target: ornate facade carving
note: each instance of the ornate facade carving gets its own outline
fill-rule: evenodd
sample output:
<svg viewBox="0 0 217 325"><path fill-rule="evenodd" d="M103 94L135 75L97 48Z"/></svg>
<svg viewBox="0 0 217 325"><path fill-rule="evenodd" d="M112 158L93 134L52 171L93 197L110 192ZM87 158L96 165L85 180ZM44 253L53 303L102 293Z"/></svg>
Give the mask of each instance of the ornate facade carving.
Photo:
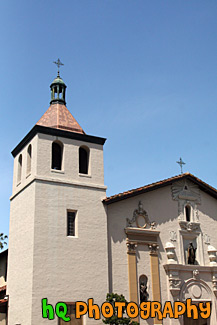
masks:
<svg viewBox="0 0 217 325"><path fill-rule="evenodd" d="M171 187L173 201L174 200L178 201L178 216L179 220L186 220L185 211L185 206L187 206L188 205L191 209L191 221L197 222L199 221L198 214L198 210L197 205L201 203L200 192L199 187L191 182L187 180L183 180L176 182Z"/></svg>
<svg viewBox="0 0 217 325"><path fill-rule="evenodd" d="M193 279L195 279L199 278L199 270L197 269L195 270L193 270Z"/></svg>
<svg viewBox="0 0 217 325"><path fill-rule="evenodd" d="M154 243L149 245L148 246L150 250L150 254L157 254L158 253L159 245Z"/></svg>
<svg viewBox="0 0 217 325"><path fill-rule="evenodd" d="M137 244L136 243L128 242L127 241L127 245L128 253L135 253L136 252Z"/></svg>
<svg viewBox="0 0 217 325"><path fill-rule="evenodd" d="M165 246L165 250L167 255L167 263L177 263L176 258L175 251L175 247L171 242L167 242Z"/></svg>
<svg viewBox="0 0 217 325"><path fill-rule="evenodd" d="M135 226L138 228L145 228L148 226L152 229L156 228L155 227L155 222L150 222L147 212L143 209L143 205L142 205L141 201L139 201L138 206L138 208L134 210L132 219L127 218L127 227L133 227L133 224L137 224Z"/></svg>
<svg viewBox="0 0 217 325"><path fill-rule="evenodd" d="M171 293L175 300L176 300L180 292L181 282L182 282L180 278L179 277L179 271L174 270L170 270L169 275L169 289Z"/></svg>
<svg viewBox="0 0 217 325"><path fill-rule="evenodd" d="M183 220L179 221L179 222L181 229L186 230L189 232L197 231L200 230L200 223L194 222L189 222Z"/></svg>
<svg viewBox="0 0 217 325"><path fill-rule="evenodd" d="M180 293L181 280L179 279L173 278L169 278L169 289L173 297L178 297L179 291Z"/></svg>
<svg viewBox="0 0 217 325"><path fill-rule="evenodd" d="M204 241L205 244L210 245L210 241L211 239L209 235L207 234L205 234L203 235Z"/></svg>
<svg viewBox="0 0 217 325"><path fill-rule="evenodd" d="M200 279L194 277L194 278L189 279L183 283L183 284L180 291L180 301L185 301L190 298L193 300L191 301L211 301L212 299L212 292L210 288L207 284L207 283Z"/></svg>
<svg viewBox="0 0 217 325"><path fill-rule="evenodd" d="M175 231L170 231L170 241L175 242L176 242L177 238L177 232Z"/></svg>
<svg viewBox="0 0 217 325"><path fill-rule="evenodd" d="M213 291L217 297L217 273L215 274L213 274L212 279Z"/></svg>
<svg viewBox="0 0 217 325"><path fill-rule="evenodd" d="M207 250L208 252L210 263L210 265L217 265L217 258L216 254L217 250L216 248L210 245L209 245Z"/></svg>
<svg viewBox="0 0 217 325"><path fill-rule="evenodd" d="M172 186L172 196L174 200L185 200L194 201L198 203L200 203L200 191L198 186L189 181L185 179L186 180L182 180L175 182Z"/></svg>

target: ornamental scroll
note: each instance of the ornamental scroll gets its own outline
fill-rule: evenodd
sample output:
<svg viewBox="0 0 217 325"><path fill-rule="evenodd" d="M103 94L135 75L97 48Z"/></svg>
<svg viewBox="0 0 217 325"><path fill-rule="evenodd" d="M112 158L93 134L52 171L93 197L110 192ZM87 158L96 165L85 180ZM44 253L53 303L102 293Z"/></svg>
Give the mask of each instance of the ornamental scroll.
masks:
<svg viewBox="0 0 217 325"><path fill-rule="evenodd" d="M139 201L138 208L139 209L135 209L133 213L133 218L130 220L129 218L125 219L127 220L127 227L133 227L134 222L135 223L137 228L147 228L148 225L151 229L154 229L156 223L154 222L150 222L147 212L143 209L143 205L142 205L141 201Z"/></svg>

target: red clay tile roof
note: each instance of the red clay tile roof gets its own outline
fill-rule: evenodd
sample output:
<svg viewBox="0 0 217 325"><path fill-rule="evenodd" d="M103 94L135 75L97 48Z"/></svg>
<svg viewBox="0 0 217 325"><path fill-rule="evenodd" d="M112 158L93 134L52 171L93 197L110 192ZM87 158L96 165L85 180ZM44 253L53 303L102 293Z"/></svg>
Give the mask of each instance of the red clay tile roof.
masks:
<svg viewBox="0 0 217 325"><path fill-rule="evenodd" d="M52 104L51 104L47 111L44 114L41 118L36 124L37 125L53 128L65 130L82 134L86 134L85 133L81 127L69 111L64 104L56 103Z"/></svg>
<svg viewBox="0 0 217 325"><path fill-rule="evenodd" d="M150 191L166 186L171 184L175 181L180 180L184 178L186 178L197 184L199 188L216 198L217 198L217 190L213 187L209 185L193 175L189 173L185 173L163 180L141 187L134 189L121 193L108 197L102 201L106 204L109 204L122 200Z"/></svg>

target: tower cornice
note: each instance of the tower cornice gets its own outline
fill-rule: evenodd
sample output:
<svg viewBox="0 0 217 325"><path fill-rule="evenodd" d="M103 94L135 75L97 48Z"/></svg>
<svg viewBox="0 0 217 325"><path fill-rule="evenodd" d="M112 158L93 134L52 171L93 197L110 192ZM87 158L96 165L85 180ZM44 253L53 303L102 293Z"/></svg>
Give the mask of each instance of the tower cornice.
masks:
<svg viewBox="0 0 217 325"><path fill-rule="evenodd" d="M36 134L40 133L50 135L57 136L65 138L77 140L89 143L93 143L97 144L104 145L104 144L106 140L105 138L98 137L90 135L77 133L75 132L67 131L59 129L51 128L39 125L35 125L30 131L11 152L14 158L26 145L27 145Z"/></svg>

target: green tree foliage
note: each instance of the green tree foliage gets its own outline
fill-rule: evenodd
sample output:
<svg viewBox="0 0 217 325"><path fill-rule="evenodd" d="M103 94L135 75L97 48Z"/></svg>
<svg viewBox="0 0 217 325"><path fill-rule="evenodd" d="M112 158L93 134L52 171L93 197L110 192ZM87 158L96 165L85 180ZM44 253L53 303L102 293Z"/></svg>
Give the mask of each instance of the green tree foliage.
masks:
<svg viewBox="0 0 217 325"><path fill-rule="evenodd" d="M7 246L7 242L5 241L8 237L9 236L2 234L4 233L0 233L0 249L3 249L6 244Z"/></svg>
<svg viewBox="0 0 217 325"><path fill-rule="evenodd" d="M131 320L132 319L128 317L126 313L126 309L125 307L122 309L123 313L124 316L122 318L118 318L117 315L117 307L114 307L116 301L117 302L125 302L127 307L128 302L127 301L123 295L119 295L115 293L114 293L109 294L108 292L106 299L107 302L111 303L114 309L114 313L112 317L104 319L103 321L105 324L114 325L124 324L127 325L139 325L139 323Z"/></svg>

